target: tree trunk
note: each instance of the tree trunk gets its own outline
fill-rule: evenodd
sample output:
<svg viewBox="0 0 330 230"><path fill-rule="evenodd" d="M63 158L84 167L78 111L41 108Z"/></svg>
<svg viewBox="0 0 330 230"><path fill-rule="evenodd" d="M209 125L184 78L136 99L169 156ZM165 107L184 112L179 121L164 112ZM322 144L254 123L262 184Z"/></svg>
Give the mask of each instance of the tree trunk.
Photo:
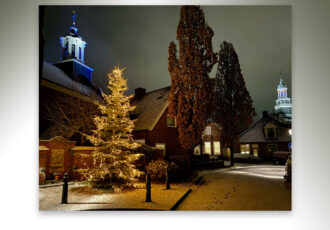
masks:
<svg viewBox="0 0 330 230"><path fill-rule="evenodd" d="M234 149L233 145L230 145L230 166L234 166Z"/></svg>

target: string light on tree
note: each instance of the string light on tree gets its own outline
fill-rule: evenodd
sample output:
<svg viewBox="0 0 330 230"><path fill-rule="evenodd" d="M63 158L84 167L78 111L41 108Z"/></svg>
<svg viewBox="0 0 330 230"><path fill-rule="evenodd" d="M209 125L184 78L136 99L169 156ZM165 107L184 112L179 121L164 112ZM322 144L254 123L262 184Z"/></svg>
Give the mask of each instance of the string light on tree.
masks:
<svg viewBox="0 0 330 230"><path fill-rule="evenodd" d="M132 96L127 96L124 94L127 90L127 81L123 76L124 68L120 69L117 65L113 70L111 74L108 74L108 88L111 93L109 94L103 94L104 100L104 104L99 104L99 108L101 112L101 116L95 116L94 121L96 126L96 130L93 130L94 135L86 135L87 137L95 147L95 150L91 156L93 160L93 166L87 169L81 170L87 179L93 187L108 187L118 189L128 185L131 185L142 172L136 169L134 163L142 154L133 154L133 151L140 145L133 142L132 133L134 126L134 121L129 118L129 112L133 110L135 106L130 106L130 100Z"/></svg>

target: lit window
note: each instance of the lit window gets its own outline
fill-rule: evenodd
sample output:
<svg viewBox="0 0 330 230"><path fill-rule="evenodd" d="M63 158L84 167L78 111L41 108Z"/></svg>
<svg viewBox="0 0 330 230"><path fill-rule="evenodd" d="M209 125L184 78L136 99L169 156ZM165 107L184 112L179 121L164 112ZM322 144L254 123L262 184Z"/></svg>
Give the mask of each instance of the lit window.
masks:
<svg viewBox="0 0 330 230"><path fill-rule="evenodd" d="M255 157L259 156L258 155L258 144L252 144L252 152Z"/></svg>
<svg viewBox="0 0 330 230"><path fill-rule="evenodd" d="M199 145L195 147L194 150L194 155L200 155L200 145Z"/></svg>
<svg viewBox="0 0 330 230"><path fill-rule="evenodd" d="M145 144L145 139L137 139L133 141L136 143Z"/></svg>
<svg viewBox="0 0 330 230"><path fill-rule="evenodd" d="M176 118L171 118L168 114L167 117L167 127L177 128L176 127Z"/></svg>
<svg viewBox="0 0 330 230"><path fill-rule="evenodd" d="M165 154L165 143L156 143L155 147L163 150L164 152L164 156Z"/></svg>
<svg viewBox="0 0 330 230"><path fill-rule="evenodd" d="M241 154L250 154L250 145L248 144L242 144L241 146L240 144Z"/></svg>
<svg viewBox="0 0 330 230"><path fill-rule="evenodd" d="M205 129L204 133L206 134L204 135L211 135L211 126L206 126Z"/></svg>
<svg viewBox="0 0 330 230"><path fill-rule="evenodd" d="M267 152L272 153L278 151L277 146L277 144L267 144Z"/></svg>
<svg viewBox="0 0 330 230"><path fill-rule="evenodd" d="M209 154L211 154L211 143L209 142L204 142L204 146L205 150L204 148L204 153Z"/></svg>
<svg viewBox="0 0 330 230"><path fill-rule="evenodd" d="M220 155L221 151L220 146L220 141L215 141L214 143L213 141L214 149L214 154L216 155Z"/></svg>

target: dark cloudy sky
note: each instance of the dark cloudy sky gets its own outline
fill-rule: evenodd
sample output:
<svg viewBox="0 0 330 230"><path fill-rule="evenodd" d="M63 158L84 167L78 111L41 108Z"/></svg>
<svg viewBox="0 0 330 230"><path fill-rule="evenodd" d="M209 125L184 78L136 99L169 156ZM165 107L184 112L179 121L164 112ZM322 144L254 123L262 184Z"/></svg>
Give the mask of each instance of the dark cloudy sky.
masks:
<svg viewBox="0 0 330 230"><path fill-rule="evenodd" d="M168 47L170 41L176 40L176 30L179 20L180 6L81 6L77 7L71 6L46 6L45 11L44 32L46 40L44 52L46 62L55 62L59 60L61 51L59 37L69 32L69 28L72 23L72 8L77 11L76 25L79 34L87 43L85 50L85 64L93 68L93 82L105 90L107 83L107 74L116 65L127 67L124 73L128 81L129 93L134 93L134 88L143 87L150 91L170 85L170 77L167 69ZM225 40L233 44L239 57L242 71L248 89L253 100L259 118L263 110L272 111L277 95L276 88L279 82L280 70L283 74L283 79L289 90L289 97L291 92L291 7L287 6L202 6L207 22L214 31L213 44L214 51L218 53L220 44ZM211 73L211 77L215 76L216 65Z"/></svg>

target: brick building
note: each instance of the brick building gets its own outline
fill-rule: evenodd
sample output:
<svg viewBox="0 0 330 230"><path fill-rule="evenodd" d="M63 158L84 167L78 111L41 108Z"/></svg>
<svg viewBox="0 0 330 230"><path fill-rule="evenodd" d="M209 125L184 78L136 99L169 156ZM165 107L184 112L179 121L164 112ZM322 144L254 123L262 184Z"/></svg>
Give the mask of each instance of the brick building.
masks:
<svg viewBox="0 0 330 230"><path fill-rule="evenodd" d="M132 101L132 105L136 106L135 110L131 113L131 119L136 119L136 123L133 132L133 137L136 142L142 143L150 146L154 146L163 149L164 157L181 165L189 165L190 163L191 157L187 150L183 149L179 142L176 119L171 119L168 115L168 98L170 87L166 87L147 93L144 88L139 88L135 89L135 95ZM199 145L194 148L194 155L199 155L208 154L212 157L221 154L221 148L220 139L221 129L218 124L209 121L201 138L203 142L202 150Z"/></svg>
<svg viewBox="0 0 330 230"><path fill-rule="evenodd" d="M101 89L93 84L92 77L93 69L86 65L84 59L85 55L84 50L86 43L78 34L78 30L75 25L75 19L76 15L74 14L73 19L73 23L68 34L65 35L60 38L61 52L62 50L61 60L51 64L44 61L41 62L42 70L39 89L39 135L40 139L48 139L57 135L52 133L52 122L47 118L47 114L50 107L53 109L51 102L58 101L58 98L69 98L71 97L83 102L82 104L87 105L90 103L96 103L102 100L101 93Z"/></svg>
<svg viewBox="0 0 330 230"><path fill-rule="evenodd" d="M203 155L208 154L211 158L215 158L223 154L223 151L221 147L221 128L220 124L214 122L210 119L209 119L206 126L202 136L203 143L202 144L203 148L201 150L200 145L199 145L195 147L194 151L194 155Z"/></svg>
<svg viewBox="0 0 330 230"><path fill-rule="evenodd" d="M167 113L168 103L168 96L170 87L166 87L148 93L142 88L137 88L135 91L135 95L131 104L137 107L131 113L131 118L136 120L135 127L133 131L133 137L135 141L144 144L157 147L163 150L164 158L172 160L180 164L189 164L190 157L187 151L182 148L178 140L178 133L176 119L170 119Z"/></svg>
<svg viewBox="0 0 330 230"><path fill-rule="evenodd" d="M289 123L285 124L276 120L270 116L269 116L267 111L264 111L262 118L257 121L250 127L242 133L240 134L238 151L242 154L248 154L260 157L264 160L272 160L273 154L275 152L282 151L286 152L290 151L289 147L289 143L291 143L291 136L289 132L291 128L291 124Z"/></svg>

